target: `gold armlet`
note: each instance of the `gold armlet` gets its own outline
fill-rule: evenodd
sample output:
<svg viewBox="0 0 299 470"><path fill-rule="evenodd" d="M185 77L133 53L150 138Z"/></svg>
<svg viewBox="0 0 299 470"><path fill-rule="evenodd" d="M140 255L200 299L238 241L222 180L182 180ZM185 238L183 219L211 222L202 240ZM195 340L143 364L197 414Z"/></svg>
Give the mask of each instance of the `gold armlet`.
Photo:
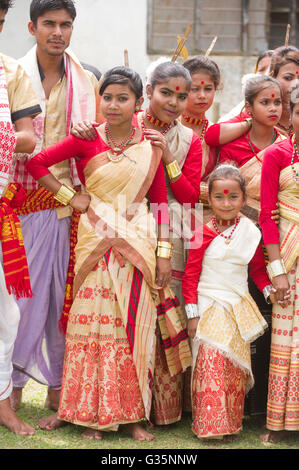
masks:
<svg viewBox="0 0 299 470"><path fill-rule="evenodd" d="M62 184L60 188L56 194L54 195L54 199L56 200L65 206L67 206L70 202L76 193L76 191L71 187L65 184Z"/></svg>
<svg viewBox="0 0 299 470"><path fill-rule="evenodd" d="M166 170L171 181L179 176L181 176L181 170L177 161L175 159L174 161L166 165Z"/></svg>

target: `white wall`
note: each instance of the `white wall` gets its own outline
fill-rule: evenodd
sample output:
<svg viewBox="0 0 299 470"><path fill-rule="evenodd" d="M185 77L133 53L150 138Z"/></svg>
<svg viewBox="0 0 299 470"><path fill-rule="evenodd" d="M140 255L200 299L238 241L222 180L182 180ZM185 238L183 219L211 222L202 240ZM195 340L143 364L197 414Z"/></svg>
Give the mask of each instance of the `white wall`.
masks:
<svg viewBox="0 0 299 470"><path fill-rule="evenodd" d="M149 61L146 52L146 30L147 0L76 0L77 17L75 21L71 44L72 49L81 60L97 66L101 71L105 71L115 65L124 64L123 53L124 49L128 49L130 65L140 73L144 71ZM29 9L31 0L15 0L15 7L9 10L3 32L0 38L2 52L16 58L22 57L34 42L34 38L28 34L27 26L29 19Z"/></svg>
<svg viewBox="0 0 299 470"><path fill-rule="evenodd" d="M144 79L147 66L155 57L147 55L146 49L147 35L147 0L76 0L77 17L74 24L74 30L71 43L72 48L80 60L96 66L102 73L115 65L124 64L124 49L128 49L130 66L136 70ZM0 37L1 49L3 53L16 58L23 56L34 43L34 38L28 34L27 26L29 19L29 7L32 0L15 0L15 6L8 12L4 29ZM224 88L218 93L215 101L219 103L219 110L220 114L226 113L241 100L241 78L243 74L253 71L255 60L254 56L248 58L224 56L211 56L217 62L222 72ZM213 110L208 114L212 118Z"/></svg>

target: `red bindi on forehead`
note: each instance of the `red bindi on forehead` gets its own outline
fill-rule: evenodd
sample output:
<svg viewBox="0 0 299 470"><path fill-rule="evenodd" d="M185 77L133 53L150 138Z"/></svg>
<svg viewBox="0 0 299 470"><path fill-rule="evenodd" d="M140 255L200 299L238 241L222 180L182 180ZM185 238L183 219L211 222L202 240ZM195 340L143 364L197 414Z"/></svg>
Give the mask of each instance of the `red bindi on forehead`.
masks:
<svg viewBox="0 0 299 470"><path fill-rule="evenodd" d="M201 84L204 85L206 83L203 81L201 81Z"/></svg>
<svg viewBox="0 0 299 470"><path fill-rule="evenodd" d="M177 92L180 88L178 85L176 88Z"/></svg>
<svg viewBox="0 0 299 470"><path fill-rule="evenodd" d="M272 94L273 99L275 96L275 94Z"/></svg>
<svg viewBox="0 0 299 470"><path fill-rule="evenodd" d="M228 194L229 192L229 190L228 189L224 189L223 193L224 191L224 194Z"/></svg>

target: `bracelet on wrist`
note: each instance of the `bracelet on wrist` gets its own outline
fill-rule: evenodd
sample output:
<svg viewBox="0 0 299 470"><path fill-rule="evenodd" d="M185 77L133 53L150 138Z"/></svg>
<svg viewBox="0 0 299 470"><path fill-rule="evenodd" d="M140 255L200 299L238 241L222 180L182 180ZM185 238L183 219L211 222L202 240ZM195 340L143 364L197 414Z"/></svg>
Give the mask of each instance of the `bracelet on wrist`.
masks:
<svg viewBox="0 0 299 470"><path fill-rule="evenodd" d="M157 252L157 257L162 258L171 259L172 255L172 250L164 248L158 247Z"/></svg>
<svg viewBox="0 0 299 470"><path fill-rule="evenodd" d="M67 206L73 198L76 193L76 191L71 187L65 184L62 184L60 188L54 196L55 201L56 200L65 206Z"/></svg>
<svg viewBox="0 0 299 470"><path fill-rule="evenodd" d="M160 239L157 243L157 246L163 248L169 249L172 250L173 246L173 244L169 242L164 241L160 241Z"/></svg>
<svg viewBox="0 0 299 470"><path fill-rule="evenodd" d="M178 160L174 160L174 161L166 165L166 169L170 180L172 180L180 176L181 176L181 170L177 161Z"/></svg>
<svg viewBox="0 0 299 470"><path fill-rule="evenodd" d="M287 274L286 269L284 263L282 259L278 259L268 263L267 267L267 271L270 279L272 281L273 278L283 274Z"/></svg>
<svg viewBox="0 0 299 470"><path fill-rule="evenodd" d="M198 313L198 308L196 304L187 304L186 306L185 304L185 309L188 320L190 320L194 318L200 318L199 311Z"/></svg>
<svg viewBox="0 0 299 470"><path fill-rule="evenodd" d="M272 303L270 299L270 295L272 290L272 286L271 284L266 286L265 287L262 292L263 292L263 294L267 303L267 304L271 304Z"/></svg>

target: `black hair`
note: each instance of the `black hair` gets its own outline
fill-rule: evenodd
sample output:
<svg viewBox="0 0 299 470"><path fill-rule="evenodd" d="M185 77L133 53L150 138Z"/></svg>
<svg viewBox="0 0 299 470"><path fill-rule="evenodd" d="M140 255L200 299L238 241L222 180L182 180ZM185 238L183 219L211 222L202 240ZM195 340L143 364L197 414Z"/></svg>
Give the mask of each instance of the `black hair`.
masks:
<svg viewBox="0 0 299 470"><path fill-rule="evenodd" d="M246 198L246 182L245 178L236 165L235 162L230 162L226 163L222 163L215 167L211 173L208 180L208 192L210 196L212 191L214 181L219 180L231 179L238 182L242 191L244 199Z"/></svg>
<svg viewBox="0 0 299 470"><path fill-rule="evenodd" d="M187 89L189 90L191 86L191 76L188 70L180 64L171 61L167 61L161 63L154 69L149 78L149 82L153 91L155 85L169 81L172 78L182 77L186 80L187 84Z"/></svg>
<svg viewBox="0 0 299 470"><path fill-rule="evenodd" d="M0 10L2 10L6 12L7 12L9 8L13 7L13 1L11 0L0 0Z"/></svg>
<svg viewBox="0 0 299 470"><path fill-rule="evenodd" d="M48 11L61 10L63 9L67 11L73 20L76 18L76 10L75 5L73 0L32 0L30 7L30 18L36 27L38 18Z"/></svg>
<svg viewBox="0 0 299 470"><path fill-rule="evenodd" d="M210 76L213 82L216 90L219 86L220 82L220 71L218 65L211 59L207 56L196 56L198 57L191 58L187 60L182 65L189 71L191 76L202 71Z"/></svg>
<svg viewBox="0 0 299 470"><path fill-rule="evenodd" d="M137 72L132 69L128 67L122 66L116 66L105 73L101 80L101 84L100 88L99 93L102 96L107 86L113 84L120 84L125 85L126 83L136 96L136 100L143 96L143 86L141 78Z"/></svg>
<svg viewBox="0 0 299 470"><path fill-rule="evenodd" d="M259 92L266 88L273 85L277 85L280 91L280 94L282 94L280 83L272 77L267 75L254 75L246 81L244 92L245 100L252 106L255 98Z"/></svg>

